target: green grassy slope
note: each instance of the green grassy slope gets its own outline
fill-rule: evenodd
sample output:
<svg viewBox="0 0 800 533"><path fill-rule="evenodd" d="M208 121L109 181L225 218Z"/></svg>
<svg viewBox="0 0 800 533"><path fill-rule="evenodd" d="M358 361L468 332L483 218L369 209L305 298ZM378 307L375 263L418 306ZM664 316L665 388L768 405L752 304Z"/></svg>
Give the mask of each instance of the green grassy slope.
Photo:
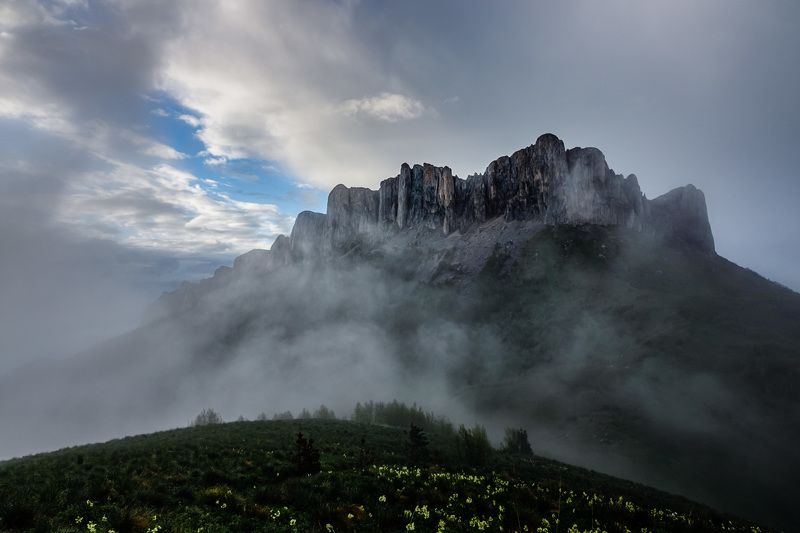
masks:
<svg viewBox="0 0 800 533"><path fill-rule="evenodd" d="M296 420L292 421L240 422L175 430L73 448L0 463L0 530L5 531L298 531L712 531L762 531L751 524L718 513L702 505L637 484L542 458L493 452L486 465L473 469L460 458L453 435L430 434L430 461L409 465L405 429L340 421ZM295 475L293 461L295 435L299 430L310 436L321 453L322 472L311 475Z"/></svg>

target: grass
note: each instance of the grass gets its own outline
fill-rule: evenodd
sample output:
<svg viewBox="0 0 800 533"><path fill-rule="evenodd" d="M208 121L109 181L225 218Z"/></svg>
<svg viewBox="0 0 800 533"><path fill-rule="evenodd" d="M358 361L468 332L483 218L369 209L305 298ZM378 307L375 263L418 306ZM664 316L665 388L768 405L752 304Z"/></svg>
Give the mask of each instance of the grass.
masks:
<svg viewBox="0 0 800 533"><path fill-rule="evenodd" d="M239 422L186 428L66 449L0 463L0 531L109 532L201 531L370 532L393 531L529 531L533 532L618 531L763 531L753 524L721 514L699 504L637 484L535 456L522 456L493 451L485 466L473 468L460 457L453 434L430 433L430 461L412 465L408 459L406 429L333 420ZM294 443L298 430L311 437L321 453L321 473L296 476L293 463Z"/></svg>

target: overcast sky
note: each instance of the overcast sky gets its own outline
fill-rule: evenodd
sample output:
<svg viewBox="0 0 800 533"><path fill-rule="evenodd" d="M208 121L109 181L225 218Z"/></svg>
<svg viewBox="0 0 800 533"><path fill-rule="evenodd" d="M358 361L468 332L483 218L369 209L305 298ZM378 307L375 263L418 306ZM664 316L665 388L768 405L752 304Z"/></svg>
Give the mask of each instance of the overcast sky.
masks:
<svg viewBox="0 0 800 533"><path fill-rule="evenodd" d="M19 361L33 354L74 348L121 328L156 295L181 280L198 278L254 247L268 247L277 234L288 232L297 213L304 209L323 210L328 189L338 183L376 187L381 179L396 175L402 162L448 164L461 176L484 169L491 160L532 143L543 132L554 132L570 146L595 146L603 150L611 168L620 173L635 173L649 198L690 182L705 191L719 254L775 280L800 290L800 183L796 153L800 144L800 3L790 0L495 2L222 1L206 0L162 1L0 0L0 324L0 358ZM13 340L42 329L49 331L20 350Z"/></svg>

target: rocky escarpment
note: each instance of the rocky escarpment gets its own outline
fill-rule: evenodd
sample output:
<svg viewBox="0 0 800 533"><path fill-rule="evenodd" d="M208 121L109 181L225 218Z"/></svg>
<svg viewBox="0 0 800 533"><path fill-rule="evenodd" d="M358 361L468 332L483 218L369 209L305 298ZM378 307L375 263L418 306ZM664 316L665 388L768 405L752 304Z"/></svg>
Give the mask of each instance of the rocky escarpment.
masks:
<svg viewBox="0 0 800 533"><path fill-rule="evenodd" d="M589 224L623 226L688 244L707 252L714 253L714 244L702 192L690 185L676 189L654 200L648 200L642 193L635 175L623 176L615 173L609 168L601 151L595 148L574 148L566 150L562 141L550 133L538 138L535 144L491 162L484 173L462 179L453 175L450 168L427 164L410 166L404 163L397 176L383 180L378 190L337 186L329 194L326 214L303 212L298 215L290 240L290 251L296 258L346 249L354 243L375 243L407 228L426 227L444 233L465 232L478 225L499 217L508 220L531 220L550 225Z"/></svg>

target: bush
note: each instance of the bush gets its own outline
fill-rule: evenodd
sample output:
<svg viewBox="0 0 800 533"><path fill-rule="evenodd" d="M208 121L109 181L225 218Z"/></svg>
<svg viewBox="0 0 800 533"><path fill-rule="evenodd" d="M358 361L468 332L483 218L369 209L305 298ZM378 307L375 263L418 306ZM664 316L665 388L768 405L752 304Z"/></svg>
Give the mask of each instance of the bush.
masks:
<svg viewBox="0 0 800 533"><path fill-rule="evenodd" d="M216 412L212 409L208 408L210 409L205 409L196 417L191 425L194 426L203 426L223 423L222 417Z"/></svg>
<svg viewBox="0 0 800 533"><path fill-rule="evenodd" d="M505 436L503 446L503 450L510 453L525 455L531 455L533 454L526 429L507 428L505 431Z"/></svg>

